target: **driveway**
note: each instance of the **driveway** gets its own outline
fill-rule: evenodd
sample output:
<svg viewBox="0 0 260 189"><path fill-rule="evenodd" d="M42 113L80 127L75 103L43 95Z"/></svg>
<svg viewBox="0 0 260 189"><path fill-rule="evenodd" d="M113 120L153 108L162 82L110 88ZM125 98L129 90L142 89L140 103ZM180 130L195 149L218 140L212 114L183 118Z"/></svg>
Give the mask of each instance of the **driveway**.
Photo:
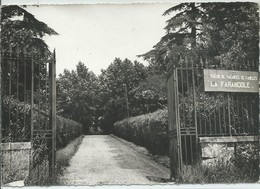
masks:
<svg viewBox="0 0 260 189"><path fill-rule="evenodd" d="M132 148L121 142L117 139L109 135L89 135L84 137L83 141L75 155L74 155L70 161L70 165L64 170L63 175L58 180L60 185L112 185L123 184L127 185L132 184L159 184L161 179L168 179L170 175L170 170L160 165L143 155L137 152Z"/></svg>

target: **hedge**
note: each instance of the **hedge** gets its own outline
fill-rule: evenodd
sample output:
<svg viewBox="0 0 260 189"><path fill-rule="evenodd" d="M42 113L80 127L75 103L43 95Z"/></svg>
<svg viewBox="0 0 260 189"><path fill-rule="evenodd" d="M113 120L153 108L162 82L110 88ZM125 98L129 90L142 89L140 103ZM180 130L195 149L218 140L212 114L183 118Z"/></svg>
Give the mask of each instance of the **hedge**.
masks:
<svg viewBox="0 0 260 189"><path fill-rule="evenodd" d="M57 127L57 149L63 148L64 147L72 141L83 134L83 126L79 123L69 119L64 118L60 116L57 116L57 123L56 121Z"/></svg>
<svg viewBox="0 0 260 189"><path fill-rule="evenodd" d="M5 97L2 102L2 108L3 112L2 117L2 125L3 123L2 132L2 142L26 142L30 141L30 109L32 107L28 104L9 97ZM64 147L73 140L78 137L83 133L83 126L75 121L61 117L62 116L56 116L57 136L57 150ZM45 127L46 117L42 114L36 112L34 118L34 125L37 126ZM10 107L10 112L9 110Z"/></svg>
<svg viewBox="0 0 260 189"><path fill-rule="evenodd" d="M114 124L114 134L122 138L144 147L148 149L152 154L158 154L167 155L169 150L168 127L168 110L158 110L157 112L142 115L135 117L133 117L119 121Z"/></svg>

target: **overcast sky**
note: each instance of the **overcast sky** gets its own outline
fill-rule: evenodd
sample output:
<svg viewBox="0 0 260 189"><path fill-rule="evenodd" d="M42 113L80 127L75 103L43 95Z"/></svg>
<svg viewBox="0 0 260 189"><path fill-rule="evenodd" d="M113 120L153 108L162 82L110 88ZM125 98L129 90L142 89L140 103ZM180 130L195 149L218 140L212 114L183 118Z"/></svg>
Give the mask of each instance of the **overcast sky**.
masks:
<svg viewBox="0 0 260 189"><path fill-rule="evenodd" d="M106 69L111 62L117 57L123 59L127 58L131 60L137 60L145 64L142 58L137 58L136 55L142 54L150 50L160 39L165 33L164 28L166 24L165 21L171 17L167 16L162 16L163 12L175 4L135 4L133 5L54 5L28 6L27 10L34 15L39 20L44 22L60 34L58 36L46 37L44 38L51 49L56 48L57 66L57 74L62 73L65 68L70 70L75 69L77 62L82 61L92 71L96 74L100 74L101 68Z"/></svg>

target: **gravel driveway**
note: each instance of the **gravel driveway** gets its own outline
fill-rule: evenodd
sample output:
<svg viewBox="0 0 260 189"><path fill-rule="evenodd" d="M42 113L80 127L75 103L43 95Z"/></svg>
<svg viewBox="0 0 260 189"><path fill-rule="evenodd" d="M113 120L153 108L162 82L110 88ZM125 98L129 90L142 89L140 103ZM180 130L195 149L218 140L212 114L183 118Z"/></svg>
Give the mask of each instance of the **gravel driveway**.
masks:
<svg viewBox="0 0 260 189"><path fill-rule="evenodd" d="M59 185L90 185L127 184L159 184L157 180L161 178L168 179L170 174L168 169L145 157L145 156L138 153L128 146L111 136L107 135L90 135L84 137L81 145L76 153L70 161L70 165L64 170L64 174L59 179Z"/></svg>

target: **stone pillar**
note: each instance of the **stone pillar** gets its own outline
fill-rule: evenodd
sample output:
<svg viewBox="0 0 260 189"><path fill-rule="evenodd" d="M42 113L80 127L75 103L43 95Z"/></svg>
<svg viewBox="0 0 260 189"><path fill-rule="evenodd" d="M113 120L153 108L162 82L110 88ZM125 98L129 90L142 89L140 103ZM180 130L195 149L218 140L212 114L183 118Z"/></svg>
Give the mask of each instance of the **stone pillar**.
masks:
<svg viewBox="0 0 260 189"><path fill-rule="evenodd" d="M2 184L4 184L16 181L23 180L29 175L29 167L30 159L31 147L31 143L29 142L20 142L16 143L3 143L1 144L2 158Z"/></svg>

